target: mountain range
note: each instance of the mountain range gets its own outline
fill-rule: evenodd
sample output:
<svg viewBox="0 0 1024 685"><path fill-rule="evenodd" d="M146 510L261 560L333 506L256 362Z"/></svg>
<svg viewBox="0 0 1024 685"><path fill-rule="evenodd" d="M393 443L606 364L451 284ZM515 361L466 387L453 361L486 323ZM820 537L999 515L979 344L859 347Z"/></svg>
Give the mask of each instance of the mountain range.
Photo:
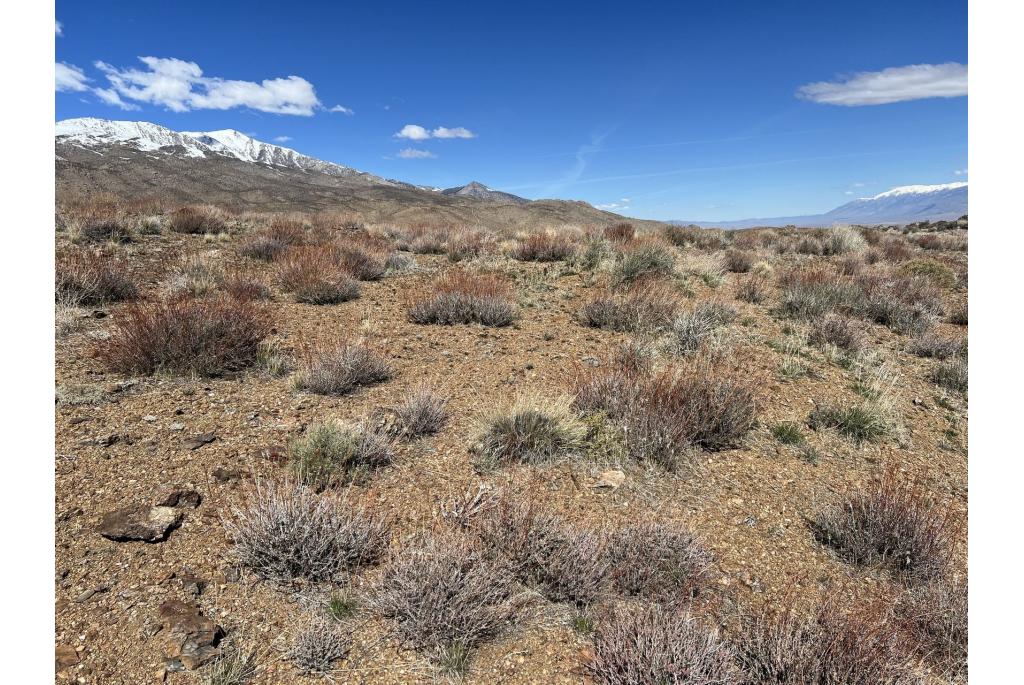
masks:
<svg viewBox="0 0 1024 685"><path fill-rule="evenodd" d="M933 185L914 185L898 187L867 198L859 198L823 214L713 222L670 221L674 224L738 229L759 226L786 226L817 227L841 224L876 225L903 224L921 221L949 220L956 219L968 213L968 182L963 182Z"/></svg>

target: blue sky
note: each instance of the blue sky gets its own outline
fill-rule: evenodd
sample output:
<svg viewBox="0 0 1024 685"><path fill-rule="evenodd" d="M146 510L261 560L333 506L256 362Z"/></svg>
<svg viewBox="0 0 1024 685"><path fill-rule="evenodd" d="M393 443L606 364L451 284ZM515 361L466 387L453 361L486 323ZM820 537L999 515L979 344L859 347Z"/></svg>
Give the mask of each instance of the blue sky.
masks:
<svg viewBox="0 0 1024 685"><path fill-rule="evenodd" d="M58 119L83 116L152 121L180 131L232 128L315 156L385 176L444 188L474 180L531 198L575 198L641 218L720 220L815 213L898 186L967 180L967 2L722 2L443 3L66 2L57 2Z"/></svg>

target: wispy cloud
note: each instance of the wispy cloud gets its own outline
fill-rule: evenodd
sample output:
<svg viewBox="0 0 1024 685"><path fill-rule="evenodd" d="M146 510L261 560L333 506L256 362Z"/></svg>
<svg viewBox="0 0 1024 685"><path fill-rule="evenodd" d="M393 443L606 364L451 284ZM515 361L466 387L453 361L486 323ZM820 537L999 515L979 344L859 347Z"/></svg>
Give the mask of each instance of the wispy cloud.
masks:
<svg viewBox="0 0 1024 685"><path fill-rule="evenodd" d="M59 20L55 20L55 35L59 37L63 35L63 29L62 24Z"/></svg>
<svg viewBox="0 0 1024 685"><path fill-rule="evenodd" d="M968 175L968 170L969 169L966 168L962 169L954 170L953 174L954 173L957 176L964 176Z"/></svg>
<svg viewBox="0 0 1024 685"><path fill-rule="evenodd" d="M96 88L91 91L102 101L107 104L118 107L123 110L130 111L136 111L141 109L139 106L122 100L117 91L111 88L104 89Z"/></svg>
<svg viewBox="0 0 1024 685"><path fill-rule="evenodd" d="M432 131L422 126L413 124L407 124L398 132L393 137L415 141L421 141L433 138L445 139L460 138L467 139L476 137L475 133L463 127L457 127L451 128L440 126L433 129Z"/></svg>
<svg viewBox="0 0 1024 685"><path fill-rule="evenodd" d="M611 132L611 130L602 133L593 133L589 142L580 146L577 150L573 166L564 173L560 178L544 187L543 194L550 196L555 196L567 187L577 184L585 171L592 156L598 153L602 148L604 141Z"/></svg>
<svg viewBox="0 0 1024 685"><path fill-rule="evenodd" d="M292 137L286 135L282 135L272 138L276 142L283 143L288 142L292 140Z"/></svg>
<svg viewBox="0 0 1024 685"><path fill-rule="evenodd" d="M55 91L69 91L80 92L89 90L90 86L86 83L90 80L79 67L62 62L57 62L55 65Z"/></svg>
<svg viewBox="0 0 1024 685"><path fill-rule="evenodd" d="M334 113L342 113L350 116L354 114L354 110L339 104L332 107L327 111Z"/></svg>
<svg viewBox="0 0 1024 685"><path fill-rule="evenodd" d="M196 109L224 110L240 107L271 113L310 116L320 105L312 84L299 76L268 79L258 82L234 80L205 76L197 63L173 58L139 57L146 69L130 68L118 68L104 62L96 62L95 66L104 73L110 85L105 101L114 104L127 101L142 102L163 106L175 112L184 112Z"/></svg>
<svg viewBox="0 0 1024 685"><path fill-rule="evenodd" d="M942 64L922 64L888 68L874 72L861 72L832 81L809 83L797 89L797 97L818 103L845 106L877 105L929 98L966 96L968 92L968 65L950 62Z"/></svg>
<svg viewBox="0 0 1024 685"><path fill-rule="evenodd" d="M596 208L604 210L615 211L622 211L630 209L631 198L622 198L617 201L595 205Z"/></svg>
<svg viewBox="0 0 1024 685"><path fill-rule="evenodd" d="M405 159L431 159L436 158L436 155L431 151L412 148L406 148L398 152L398 157Z"/></svg>

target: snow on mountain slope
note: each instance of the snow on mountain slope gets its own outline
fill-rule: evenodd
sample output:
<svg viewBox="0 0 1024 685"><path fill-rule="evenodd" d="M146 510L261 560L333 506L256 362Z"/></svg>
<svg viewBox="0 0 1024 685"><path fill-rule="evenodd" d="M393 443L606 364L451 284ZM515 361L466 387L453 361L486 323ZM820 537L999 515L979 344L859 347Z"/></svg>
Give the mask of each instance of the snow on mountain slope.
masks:
<svg viewBox="0 0 1024 685"><path fill-rule="evenodd" d="M941 192L949 190L955 190L959 188L967 188L968 182L953 182L953 183L930 185L915 185L903 186L892 189L876 195L871 198L860 198L867 200L876 200L884 198L905 195L924 194Z"/></svg>
<svg viewBox="0 0 1024 685"><path fill-rule="evenodd" d="M291 149L262 142L235 130L224 130L205 132L177 132L162 126L146 122L114 121L92 118L78 118L56 122L55 142L90 148L104 147L110 145L126 145L142 151L157 151L197 158L219 155L247 162L340 176L359 176L370 182L386 185L405 185L342 165L309 157Z"/></svg>

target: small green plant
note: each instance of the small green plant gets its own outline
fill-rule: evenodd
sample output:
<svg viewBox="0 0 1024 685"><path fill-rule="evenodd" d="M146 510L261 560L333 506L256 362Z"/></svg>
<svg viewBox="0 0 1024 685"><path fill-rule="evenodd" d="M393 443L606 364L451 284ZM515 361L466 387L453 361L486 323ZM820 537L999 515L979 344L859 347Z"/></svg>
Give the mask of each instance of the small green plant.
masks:
<svg viewBox="0 0 1024 685"><path fill-rule="evenodd" d="M353 596L346 594L333 594L330 599L327 606L328 614L337 621L343 621L353 616L357 611L359 606L358 602Z"/></svg>
<svg viewBox="0 0 1024 685"><path fill-rule="evenodd" d="M773 427L772 432L775 438L783 444L790 445L798 445L803 443L804 437L798 425L792 422L782 422Z"/></svg>
<svg viewBox="0 0 1024 685"><path fill-rule="evenodd" d="M821 454L814 446L804 443L800 450L800 455L803 460L814 466L819 465L821 460Z"/></svg>
<svg viewBox="0 0 1024 685"><path fill-rule="evenodd" d="M208 667L203 681L205 685L244 685L252 680L257 673L255 652L235 648L226 652L223 656Z"/></svg>
<svg viewBox="0 0 1024 685"><path fill-rule="evenodd" d="M278 344L274 342L263 342L257 350L256 365L262 369L269 375L274 378L279 378L288 374L291 369L291 363L287 356L283 354Z"/></svg>
<svg viewBox="0 0 1024 685"><path fill-rule="evenodd" d="M385 437L363 426L356 427L338 423L325 423L312 426L306 435L294 441L291 446L292 467L297 478L303 483L321 491L332 485L360 481L374 470L389 463L392 458L391 446Z"/></svg>
<svg viewBox="0 0 1024 685"><path fill-rule="evenodd" d="M794 357L788 357L780 363L778 371L780 378L785 381L791 381L810 376L812 371L809 366L798 359Z"/></svg>
<svg viewBox="0 0 1024 685"><path fill-rule="evenodd" d="M858 442L873 441L889 436L894 431L889 415L878 405L869 401L849 407L840 407L833 405L817 406L808 417L808 425L815 430L823 428L833 428Z"/></svg>
<svg viewBox="0 0 1024 685"><path fill-rule="evenodd" d="M441 651L438 661L438 665L442 672L451 676L463 676L468 670L470 658L470 651L463 641L454 641Z"/></svg>
<svg viewBox="0 0 1024 685"><path fill-rule="evenodd" d="M594 633L595 627L595 623L592 617L583 612L579 612L574 614L570 620L570 624L572 628L576 633L585 637L589 637Z"/></svg>
<svg viewBox="0 0 1024 685"><path fill-rule="evenodd" d="M931 380L938 385L946 389L961 392L967 392L968 388L968 363L966 359L960 358L954 358L937 365L931 375Z"/></svg>

